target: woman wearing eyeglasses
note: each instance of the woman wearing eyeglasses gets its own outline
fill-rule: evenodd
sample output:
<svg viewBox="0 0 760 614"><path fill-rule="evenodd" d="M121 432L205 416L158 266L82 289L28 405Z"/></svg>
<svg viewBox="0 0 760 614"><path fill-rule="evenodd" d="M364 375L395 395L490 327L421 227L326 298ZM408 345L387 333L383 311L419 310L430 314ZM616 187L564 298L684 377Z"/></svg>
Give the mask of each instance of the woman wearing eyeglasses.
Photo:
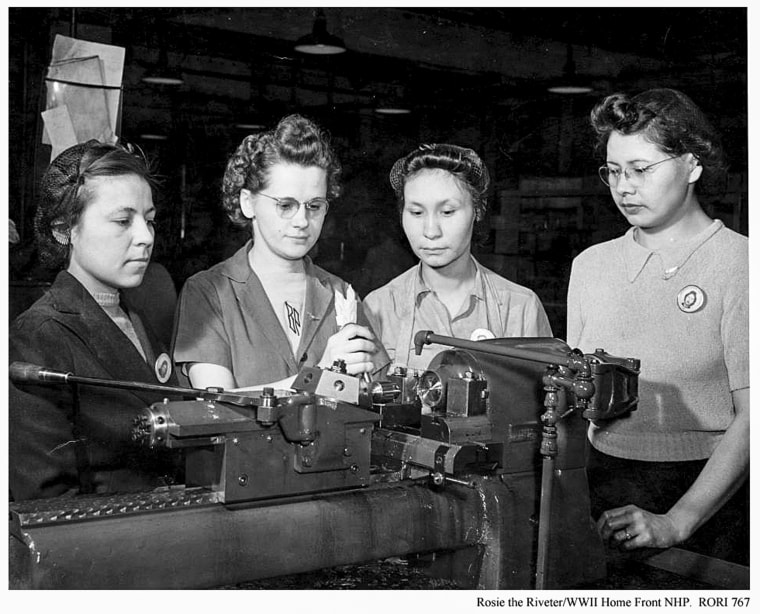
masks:
<svg viewBox="0 0 760 614"><path fill-rule="evenodd" d="M323 132L315 124L296 114L283 118L273 131L247 136L229 160L223 181L223 206L234 224L251 228L253 238L229 259L188 279L180 296L173 356L194 387L218 386L227 389L275 383L295 375L302 366L331 367L337 359L343 361L349 374L373 373L388 361L366 320L359 304L356 322L342 323L335 310L344 304L355 307L349 284L313 264L307 254L318 240L329 206L328 197L338 196L340 165Z"/></svg>
<svg viewBox="0 0 760 614"><path fill-rule="evenodd" d="M623 237L588 248L573 263L568 295L568 343L589 352L598 346L615 355L641 358L638 409L626 418L592 424L589 430L592 503L602 537L625 551L645 547L665 548L678 544L705 554L748 564L749 384L748 357L748 240L707 215L699 201L707 184L720 177L725 167L718 136L695 104L679 91L657 88L632 97L618 94L607 97L592 110L591 121L607 159L599 172L620 212L632 226Z"/></svg>

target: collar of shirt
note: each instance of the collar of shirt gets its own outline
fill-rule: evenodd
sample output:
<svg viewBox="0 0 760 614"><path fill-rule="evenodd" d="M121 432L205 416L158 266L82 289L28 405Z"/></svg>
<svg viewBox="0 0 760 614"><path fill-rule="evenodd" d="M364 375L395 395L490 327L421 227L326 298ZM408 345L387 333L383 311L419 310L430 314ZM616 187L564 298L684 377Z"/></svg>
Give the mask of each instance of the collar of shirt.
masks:
<svg viewBox="0 0 760 614"><path fill-rule="evenodd" d="M221 263L223 274L232 280L237 282L244 283L255 274L248 261L248 253L253 245L253 240L249 239L244 246L239 249L235 254L227 260ZM318 279L323 286L328 286L327 278L320 274L309 256L303 256L304 267L307 278L313 277Z"/></svg>
<svg viewBox="0 0 760 614"><path fill-rule="evenodd" d="M712 224L698 234L684 242L677 244L670 248L658 250L652 250L641 245L635 239L636 227L631 227L624 236L623 247L628 280L633 283L644 268L651 257L658 256L662 264L663 276L666 280L675 276L695 251L725 225L719 220L714 220Z"/></svg>
<svg viewBox="0 0 760 614"><path fill-rule="evenodd" d="M424 280L422 273L422 263L420 262L417 268L417 273L414 277L414 283L413 294L415 297L415 303L417 308L426 295L434 292L434 290L428 286ZM474 297L479 300L485 301L484 284L482 274L480 267L475 259L471 256L472 261L475 265L476 273L475 279L470 296Z"/></svg>

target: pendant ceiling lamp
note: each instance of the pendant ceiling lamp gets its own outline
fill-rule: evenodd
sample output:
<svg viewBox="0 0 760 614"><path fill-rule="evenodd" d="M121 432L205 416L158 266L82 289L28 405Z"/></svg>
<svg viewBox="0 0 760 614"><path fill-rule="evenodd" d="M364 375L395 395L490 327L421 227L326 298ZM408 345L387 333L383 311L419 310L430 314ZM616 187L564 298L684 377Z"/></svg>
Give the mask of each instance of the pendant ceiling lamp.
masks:
<svg viewBox="0 0 760 614"><path fill-rule="evenodd" d="M318 8L312 32L298 39L295 45L295 50L302 53L318 55L333 55L343 53L347 50L343 39L331 34L327 31L326 18L323 10Z"/></svg>
<svg viewBox="0 0 760 614"><path fill-rule="evenodd" d="M383 115L409 115L412 111L412 106L409 101L406 89L402 86L397 86L382 94L375 96L374 105L374 112Z"/></svg>
<svg viewBox="0 0 760 614"><path fill-rule="evenodd" d="M575 62L573 58L573 50L572 45L568 43L566 60L561 78L548 87L548 91L553 93L565 95L585 94L593 91L593 87L588 82L577 75Z"/></svg>
<svg viewBox="0 0 760 614"><path fill-rule="evenodd" d="M184 79L180 70L170 67L168 63L168 54L163 44L159 49L159 57L157 65L149 70L142 79L143 82L150 84L176 86L184 84Z"/></svg>

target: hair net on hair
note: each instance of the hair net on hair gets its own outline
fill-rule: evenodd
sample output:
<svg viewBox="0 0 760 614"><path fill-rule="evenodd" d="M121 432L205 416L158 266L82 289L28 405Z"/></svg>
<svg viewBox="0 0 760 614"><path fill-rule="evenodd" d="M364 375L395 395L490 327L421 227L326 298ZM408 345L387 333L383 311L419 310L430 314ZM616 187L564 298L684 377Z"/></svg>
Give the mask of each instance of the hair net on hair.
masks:
<svg viewBox="0 0 760 614"><path fill-rule="evenodd" d="M424 168L440 168L454 172L461 173L463 177L479 194L483 194L487 190L490 179L488 171L482 160L474 150L451 144L434 144L421 145L409 154L397 160L392 167L389 177L391 185L397 194L401 193L408 175ZM425 162L418 166L412 164L416 159L427 158ZM440 161L438 165L435 160Z"/></svg>

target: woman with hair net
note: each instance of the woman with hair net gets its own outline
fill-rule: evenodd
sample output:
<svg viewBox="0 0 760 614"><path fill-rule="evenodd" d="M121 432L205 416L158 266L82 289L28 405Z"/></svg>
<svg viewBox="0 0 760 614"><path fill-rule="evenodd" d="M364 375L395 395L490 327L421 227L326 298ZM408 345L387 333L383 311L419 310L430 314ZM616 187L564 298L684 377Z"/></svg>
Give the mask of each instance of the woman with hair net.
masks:
<svg viewBox="0 0 760 614"><path fill-rule="evenodd" d="M429 329L443 335L474 340L509 337L548 337L552 335L550 325L541 302L534 292L502 277L478 263L470 251L475 224L485 217L489 175L484 163L473 150L451 144L424 144L396 162L390 173L390 182L396 196L404 232L419 263L367 296L365 305L373 326L395 366L424 370L441 348L426 345L419 356L415 355L413 336L416 331Z"/></svg>
<svg viewBox="0 0 760 614"><path fill-rule="evenodd" d="M61 270L47 293L14 321L10 329L10 359L82 376L163 384L176 384L170 359L144 316L131 307L122 290L139 286L148 265L154 244L156 210L153 201L154 178L143 156L121 146L104 144L94 140L65 149L50 165L42 178L35 220L35 236L43 262ZM161 399L154 393L87 387L67 387L11 382L9 408L9 482L12 499L18 500L75 494L138 491L169 484L181 478L179 458L169 450L151 452L134 444L131 438L133 420L143 408Z"/></svg>
<svg viewBox="0 0 760 614"><path fill-rule="evenodd" d="M623 550L681 545L698 552L748 565L749 379L748 240L705 213L701 200L707 186L724 176L725 163L718 135L695 103L680 91L655 88L634 96L615 94L605 98L593 110L590 116L606 161L598 171L619 210L632 227L622 237L591 247L574 259L568 293L568 343L587 352L600 347L618 356L634 356L641 360L638 408L628 417L590 425L589 477L593 511L602 537Z"/></svg>

